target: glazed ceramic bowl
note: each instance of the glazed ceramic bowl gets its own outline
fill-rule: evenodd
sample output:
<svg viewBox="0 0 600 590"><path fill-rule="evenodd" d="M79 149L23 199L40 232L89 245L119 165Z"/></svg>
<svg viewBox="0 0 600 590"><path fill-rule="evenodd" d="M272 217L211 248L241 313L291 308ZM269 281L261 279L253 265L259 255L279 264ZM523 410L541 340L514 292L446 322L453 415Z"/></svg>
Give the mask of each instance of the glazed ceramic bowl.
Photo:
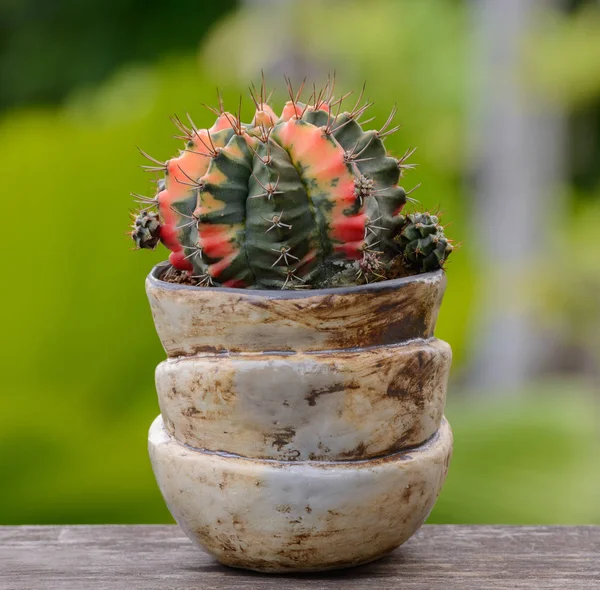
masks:
<svg viewBox="0 0 600 590"><path fill-rule="evenodd" d="M158 265L148 277L146 286L157 331L169 358L157 367L156 379L161 415L150 431L150 452L157 480L172 514L189 536L224 563L264 571L317 570L356 564L374 559L404 542L426 518L445 478L452 445L450 429L442 417L452 350L445 342L434 338L434 329L445 286L445 274L440 271L368 285L323 290L281 291L193 287L161 281L165 266Z"/></svg>
<svg viewBox="0 0 600 590"><path fill-rule="evenodd" d="M426 442L418 447L376 459L360 461L272 461L246 458L228 454L194 450L182 444L167 432L160 415L152 425L149 438L150 455L159 486L171 513L188 536L225 565L270 572L311 571L347 567L367 563L397 548L421 526L431 510L445 479L452 450L452 435L447 422Z"/></svg>

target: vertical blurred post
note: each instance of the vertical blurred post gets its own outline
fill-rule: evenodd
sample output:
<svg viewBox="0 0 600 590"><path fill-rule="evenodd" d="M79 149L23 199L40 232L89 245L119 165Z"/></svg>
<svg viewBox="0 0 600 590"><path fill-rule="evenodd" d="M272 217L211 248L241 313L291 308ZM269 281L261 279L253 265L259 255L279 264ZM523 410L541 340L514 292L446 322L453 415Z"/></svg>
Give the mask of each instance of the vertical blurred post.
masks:
<svg viewBox="0 0 600 590"><path fill-rule="evenodd" d="M475 358L471 385L479 389L511 391L516 389L535 374L545 353L545 343L532 321L532 301L529 283L537 262L549 256L550 237L561 201L558 189L563 178L564 117L558 108L528 91L523 79L522 54L525 35L542 11L557 8L560 0L469 0L474 32L473 63L477 85L471 120L476 176L476 193L473 222L478 233L479 260L482 271L481 313L475 324L477 328Z"/></svg>

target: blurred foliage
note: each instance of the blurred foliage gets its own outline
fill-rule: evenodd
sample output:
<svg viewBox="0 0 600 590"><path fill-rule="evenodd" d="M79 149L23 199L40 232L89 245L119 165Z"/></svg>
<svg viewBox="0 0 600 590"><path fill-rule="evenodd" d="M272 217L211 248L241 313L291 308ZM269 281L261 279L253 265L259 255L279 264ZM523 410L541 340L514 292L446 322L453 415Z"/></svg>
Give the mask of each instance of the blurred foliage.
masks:
<svg viewBox="0 0 600 590"><path fill-rule="evenodd" d="M598 75L598 65L600 61L600 4L585 3L568 18L556 11L545 11L540 13L533 31L526 40L524 53L525 57L522 75L522 82L543 95L569 105L573 108L580 108L591 102L595 102L600 94L600 75Z"/></svg>
<svg viewBox="0 0 600 590"><path fill-rule="evenodd" d="M575 186L587 192L600 184L600 67L600 2L580 0L571 15L550 11L542 12L536 20L533 31L524 44L524 57L520 80L535 95L550 99L568 109L570 140L567 157L569 170Z"/></svg>
<svg viewBox="0 0 600 590"><path fill-rule="evenodd" d="M125 61L147 62L170 54L194 51L199 39L215 19L235 6L235 0L223 0L199 4L192 0L180 0L173 6L141 0L97 0L82 2L75 0L0 0L0 110L18 105L55 103L65 98L69 92L81 86L96 84L108 76Z"/></svg>
<svg viewBox="0 0 600 590"><path fill-rule="evenodd" d="M573 382L554 381L517 393L514 397L496 396L456 399L450 396L446 412L454 433L454 450L447 482L428 522L444 523L579 524L600 524L600 429L600 402L596 391Z"/></svg>
<svg viewBox="0 0 600 590"><path fill-rule="evenodd" d="M146 431L158 411L152 368L164 358L152 322L142 283L152 265L167 256L165 251L133 253L126 233L130 191L151 194L151 179L137 167L144 162L133 146L139 145L158 158L167 158L179 148L168 115L190 112L198 125L209 125L214 117L200 103L215 104L215 85L221 85L226 103L236 108L240 88L236 70L260 71L264 36L254 34L252 14L242 11L225 19L210 36L200 68L196 57L171 57L153 65L124 67L101 85L90 86L103 72L82 80L76 70L107 71L94 65L93 58L71 48L63 88L81 84L60 107L18 109L0 119L0 159L3 169L4 242L6 286L0 294L5 314L0 352L3 388L0 404L0 467L6 475L0 495L0 523L168 522L170 518L154 482L146 452ZM474 243L464 182L467 167L468 19L462 3L425 0L419 2L361 1L330 2L308 11L308 0L291 34L328 71L338 71L339 93L367 79L375 126L384 122L395 101L403 129L386 142L396 155L416 144L418 168L406 177L406 188L423 183L416 195L426 209L442 206L450 235L466 245L453 255L448 271L449 286L436 335L453 343L455 378L464 365L478 276L473 264ZM592 396L581 384L559 383L534 394L500 400L451 397L448 413L455 435L455 455L447 484L429 522L566 523L600 523L598 511L597 416L593 411ZM598 276L595 233L600 217L596 205L568 213L587 227L574 238L565 222L564 259L555 262L561 268L578 268L577 277ZM568 280L543 292L548 317L577 329L563 313L565 308L585 325L599 310L589 288L580 287L581 303L574 303ZM136 42L116 28L121 43L135 45L128 57L151 57L150 49L165 54L164 37L186 37L158 33L180 30L182 10L136 29ZM40 89L53 69L37 44L30 48L42 60L30 69L29 62L0 62L0 74L8 67L13 77L32 71L31 80L20 81L36 88L36 67L40 67ZM592 83L584 79L587 90L564 93L566 102L592 104ZM2 85L11 101L61 96L34 90L19 95ZM21 21L11 20L11 35L34 35L37 30L13 31ZM208 20L207 12L189 10L186 14L186 29L192 28L187 13ZM93 21L93 6L72 8ZM56 59L53 39L47 38L48 60ZM577 249L577 265L569 258L574 244ZM33 194L39 209L25 205ZM37 232L29 233L31 211ZM556 76L572 74L559 66ZM9 257L27 249L28 257ZM24 9L12 3L15 15Z"/></svg>

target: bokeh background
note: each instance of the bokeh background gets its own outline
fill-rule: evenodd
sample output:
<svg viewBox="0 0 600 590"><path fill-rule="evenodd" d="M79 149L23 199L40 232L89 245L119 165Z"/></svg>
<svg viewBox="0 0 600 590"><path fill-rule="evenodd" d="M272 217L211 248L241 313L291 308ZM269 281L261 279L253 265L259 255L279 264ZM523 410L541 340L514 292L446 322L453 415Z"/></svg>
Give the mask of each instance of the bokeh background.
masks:
<svg viewBox="0 0 600 590"><path fill-rule="evenodd" d="M152 370L165 357L153 328L143 286L146 273L166 252L133 252L127 235L131 192L149 194L152 179L138 167L144 162L135 145L164 160L178 149L169 115L190 113L198 125L210 125L212 116L202 103L215 104L217 85L233 111L242 92L248 114L247 83L259 81L262 68L283 103L283 74L322 81L335 70L339 92L366 85L378 126L396 103L402 130L386 141L396 155L415 145L417 168L406 177L406 188L423 183L416 195L424 208L442 208L449 235L462 244L448 265L448 289L436 335L452 343L455 356L446 411L455 431L455 453L447 483L429 521L439 523L600 523L600 2L588 0L222 0L215 2L146 3L141 0L20 0L0 0L0 156L3 235L0 431L0 524L171 522L152 475L146 451L146 430L158 411Z"/></svg>

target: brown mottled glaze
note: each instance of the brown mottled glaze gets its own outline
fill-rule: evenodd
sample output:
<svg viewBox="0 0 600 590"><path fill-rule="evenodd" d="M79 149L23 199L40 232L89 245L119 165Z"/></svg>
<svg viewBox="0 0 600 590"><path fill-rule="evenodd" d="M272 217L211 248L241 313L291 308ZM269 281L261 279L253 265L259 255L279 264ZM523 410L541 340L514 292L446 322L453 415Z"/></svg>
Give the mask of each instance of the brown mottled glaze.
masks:
<svg viewBox="0 0 600 590"><path fill-rule="evenodd" d="M358 348L396 344L419 338L424 339L432 337L445 286L445 274L440 271L372 284L345 288L298 291L261 291L244 289L202 288L164 282L158 278L164 268L158 265L147 278L146 287L158 335L169 357L188 356L205 353L283 351L299 352Z"/></svg>
<svg viewBox="0 0 600 590"><path fill-rule="evenodd" d="M453 440L443 412L451 354L449 345L432 337L445 286L445 276L441 271L380 283L337 289L282 292L190 287L160 281L164 266L158 265L148 277L146 287L157 331L169 358L157 367L156 378L161 414L150 430L150 453L157 480L170 510L187 534L225 564L264 571L316 570L355 565L377 558L405 541L425 521L445 478Z"/></svg>
<svg viewBox="0 0 600 590"><path fill-rule="evenodd" d="M168 430L179 440L193 447L257 458L292 460L362 459L395 452L404 447L417 445L430 437L438 428L442 417L446 384L451 358L450 348L445 342L434 339L426 342L420 341L400 346L371 348L367 350L288 355L267 354L207 355L166 360L157 367L156 382L161 412Z"/></svg>
<svg viewBox="0 0 600 590"><path fill-rule="evenodd" d="M176 520L189 537L224 564L268 572L312 571L353 566L371 561L386 554L407 540L422 524L431 510L445 479L452 448L452 434L445 420L436 434L419 448L378 459L355 462L301 462L265 461L197 451L182 445L165 430L159 416L150 429L149 448L155 474L166 502Z"/></svg>

